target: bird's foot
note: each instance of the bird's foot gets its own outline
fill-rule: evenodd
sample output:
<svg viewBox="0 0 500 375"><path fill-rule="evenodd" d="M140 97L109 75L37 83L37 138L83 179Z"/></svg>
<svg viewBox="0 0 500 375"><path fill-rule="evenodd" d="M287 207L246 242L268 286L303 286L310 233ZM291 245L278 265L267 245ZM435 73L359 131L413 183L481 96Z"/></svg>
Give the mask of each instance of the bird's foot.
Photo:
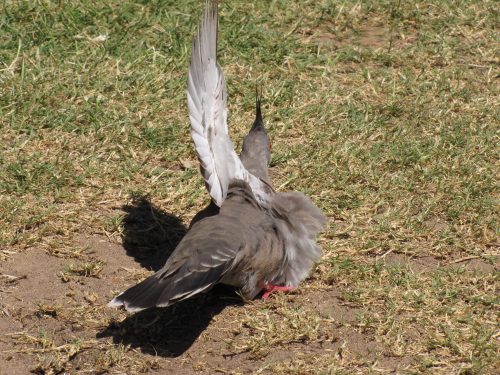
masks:
<svg viewBox="0 0 500 375"><path fill-rule="evenodd" d="M271 293L276 292L288 292L293 290L296 288L289 286L281 286L268 284L264 284L263 290L264 292L262 296L262 299L267 299L270 295Z"/></svg>

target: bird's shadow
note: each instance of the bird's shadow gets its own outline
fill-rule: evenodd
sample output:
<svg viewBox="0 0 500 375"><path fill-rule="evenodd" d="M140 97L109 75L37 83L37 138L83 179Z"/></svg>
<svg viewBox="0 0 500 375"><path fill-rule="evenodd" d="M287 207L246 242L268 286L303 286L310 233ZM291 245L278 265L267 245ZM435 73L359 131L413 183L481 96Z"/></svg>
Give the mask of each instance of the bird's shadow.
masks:
<svg viewBox="0 0 500 375"><path fill-rule="evenodd" d="M122 242L127 254L135 259L141 266L154 271L159 270L165 263L168 258L186 233L187 229L180 219L174 215L166 212L153 205L148 196L134 196L130 203L122 207L125 214L123 221Z"/></svg>
<svg viewBox="0 0 500 375"><path fill-rule="evenodd" d="M175 304L171 307L148 309L129 316L121 322L113 321L97 335L98 338L105 337L112 337L114 342L132 346L146 353L168 357L175 357L184 353L195 341L206 328L214 316L221 312L228 305L240 304L241 300L236 295L233 289L223 286L217 286L210 291L187 300ZM160 270L188 230L179 218L156 207L151 203L148 197L140 196L133 198L131 202L122 208L126 214L123 221L123 245L127 254L135 259L141 266L154 271ZM197 221L219 212L212 204L197 214L191 223L190 227Z"/></svg>

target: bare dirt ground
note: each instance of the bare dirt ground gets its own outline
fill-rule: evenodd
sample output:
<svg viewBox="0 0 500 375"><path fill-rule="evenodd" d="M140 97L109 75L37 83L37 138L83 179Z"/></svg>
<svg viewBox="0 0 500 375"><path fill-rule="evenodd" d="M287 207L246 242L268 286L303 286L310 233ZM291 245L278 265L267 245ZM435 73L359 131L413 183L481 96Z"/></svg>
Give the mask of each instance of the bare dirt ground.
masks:
<svg viewBox="0 0 500 375"><path fill-rule="evenodd" d="M0 327L4 334L0 342L1 374L54 373L70 368L69 373L121 373L120 367L124 366L133 372L189 374L200 373L270 373L286 369L283 364L294 364L294 372L314 373L306 364L329 357L340 363L349 363L355 371L370 363L373 371L387 373L405 372L417 364L417 358L396 356L391 347L381 341L372 329L363 329L363 317L371 307L346 301L342 285L327 286L312 279L297 291L286 295L275 295L267 300L256 300L244 305L232 290L221 287L201 296L166 309L155 309L127 316L122 312L105 307L115 291L122 290L139 278L160 267L187 229L175 216L157 209L144 200L124 207L124 233L122 242L111 241L107 236L79 234L77 239L86 249L84 260L73 260L51 256L35 247L14 255L1 265L1 304ZM288 310L303 309L300 318L295 322L297 333L260 343L248 344L248 336L259 336L259 327L251 319L262 317L262 311L277 315L279 319L293 319ZM418 274L433 271L443 266L438 259L430 257L412 259L400 254L388 254L381 263L392 266L402 266L410 272ZM493 265L472 257L446 267L463 267L485 273L498 272ZM425 327L418 323L413 330L408 330L406 340L417 340ZM313 320L303 322L304 316L312 316ZM269 328L261 328L262 333L270 334Z"/></svg>
<svg viewBox="0 0 500 375"><path fill-rule="evenodd" d="M37 249L31 249L10 259L2 268L2 274L19 278L14 280L6 279L2 284L2 317L0 321L3 333L19 341L13 346L13 340L1 340L2 362L7 365L1 370L6 374L25 374L27 369L34 369L33 351L29 350L30 354L22 353L23 340L42 340L38 337L42 329L51 337L54 345L64 351L67 339L78 340L82 343L98 341L105 345L111 342L129 345L135 349L125 355L132 357L139 356L157 364L159 370L186 373L194 373L200 368L210 373L214 371L238 370L244 373L252 373L263 365L294 358L294 342L286 343L280 347L267 348L270 352L263 361L256 361L253 355L242 348L241 352L229 350L224 342L237 334L239 310L257 308L264 305L272 309L276 299L252 302L250 307L241 305L235 296L213 293L179 305L169 310L149 311L106 326L100 325L98 321L118 315L102 306L111 298L110 290L120 290L130 282L130 271L141 271L141 267L120 245L109 242L106 238L94 236L81 238L88 241L92 256L106 263L98 278L76 276L66 283L57 276L67 268L68 260L52 257ZM303 351L300 338L301 355L314 355L318 353L329 353L341 356L342 351L347 351L361 358L378 360L384 368L395 370L400 366L384 356L384 348L374 340L373 335L349 332L349 325L356 323L359 309L345 304L338 298L339 292L333 288L328 291L300 290L295 295L277 297L280 301L305 306L325 316L335 317L322 333L322 340ZM82 306L94 306L92 313L96 321L93 327L84 326L81 319L87 321L88 317L79 317L78 312ZM79 370L78 362L85 363L92 354L84 351L78 356L74 369ZM192 360L197 365L193 369ZM69 348L66 355L71 356Z"/></svg>

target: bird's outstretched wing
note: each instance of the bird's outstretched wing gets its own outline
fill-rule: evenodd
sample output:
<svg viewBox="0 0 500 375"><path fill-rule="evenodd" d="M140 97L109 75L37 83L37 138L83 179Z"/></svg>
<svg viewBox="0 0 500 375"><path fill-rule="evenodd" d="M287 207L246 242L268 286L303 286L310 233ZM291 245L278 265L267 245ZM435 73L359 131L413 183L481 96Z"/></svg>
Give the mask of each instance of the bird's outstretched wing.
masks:
<svg viewBox="0 0 500 375"><path fill-rule="evenodd" d="M218 10L218 0L208 0L198 32L193 44L191 61L189 66L187 95L192 138L201 164L201 170L208 190L214 202L220 207L226 196L229 184L232 180L242 180L248 182L259 201L267 202L268 186L258 178L247 171L235 151L228 133L227 120L227 92L223 72L216 59Z"/></svg>

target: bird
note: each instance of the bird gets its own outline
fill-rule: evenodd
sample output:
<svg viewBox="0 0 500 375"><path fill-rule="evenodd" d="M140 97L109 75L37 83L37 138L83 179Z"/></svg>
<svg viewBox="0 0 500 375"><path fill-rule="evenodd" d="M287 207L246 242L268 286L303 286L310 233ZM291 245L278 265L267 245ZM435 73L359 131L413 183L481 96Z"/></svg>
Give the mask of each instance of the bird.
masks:
<svg viewBox="0 0 500 375"><path fill-rule="evenodd" d="M321 257L321 249L315 239L326 223L326 218L318 207L303 193L295 191L277 192L269 179L268 168L271 158L271 143L263 122L260 96L256 95L256 117L251 129L244 139L241 154L237 155L228 133L227 116L227 93L223 72L216 59L218 16L218 0L207 0L203 16L193 43L191 59L188 72L187 96L192 138L200 164L200 170L211 198L206 214L196 215L188 231L160 270L112 299L107 306L114 307L123 306L127 311L135 312L154 307L166 307L211 289L215 284L224 284L237 288L243 300L251 300L261 293L263 298L267 298L272 292L294 290L309 274L313 264Z"/></svg>

